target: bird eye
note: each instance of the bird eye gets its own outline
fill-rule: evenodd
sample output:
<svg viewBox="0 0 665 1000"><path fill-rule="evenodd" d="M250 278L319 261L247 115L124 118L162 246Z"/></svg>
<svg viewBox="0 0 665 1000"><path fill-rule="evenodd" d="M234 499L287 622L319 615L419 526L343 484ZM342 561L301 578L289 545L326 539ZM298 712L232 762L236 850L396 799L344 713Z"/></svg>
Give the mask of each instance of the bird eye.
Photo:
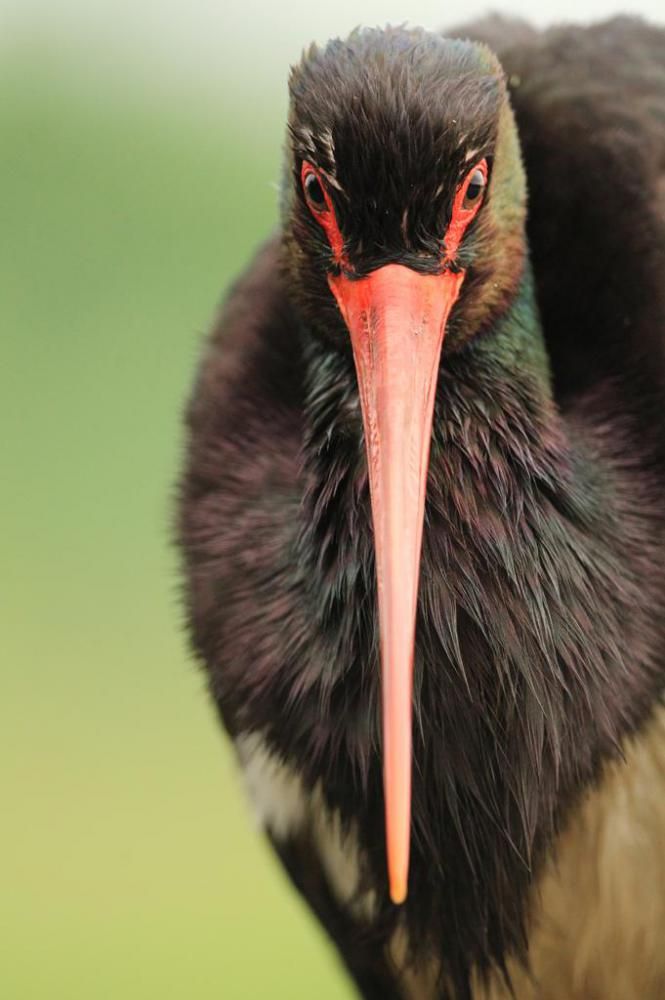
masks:
<svg viewBox="0 0 665 1000"><path fill-rule="evenodd" d="M320 178L318 169L306 160L302 162L300 177L305 200L313 216L324 232L327 237L334 261L339 265L344 257L344 240L337 222L334 205L325 185L325 181Z"/></svg>
<svg viewBox="0 0 665 1000"><path fill-rule="evenodd" d="M471 174L465 193L463 204L463 208L467 209L475 206L483 195L486 185L486 173L478 166Z"/></svg>
<svg viewBox="0 0 665 1000"><path fill-rule="evenodd" d="M315 212L319 213L327 208L327 204L322 184L314 172L308 172L304 180L304 188L306 199L311 209Z"/></svg>
<svg viewBox="0 0 665 1000"><path fill-rule="evenodd" d="M456 191L452 208L451 217L443 241L447 261L454 259L468 227L479 211L487 185L488 173L488 164L486 159L482 159L475 166L470 169Z"/></svg>

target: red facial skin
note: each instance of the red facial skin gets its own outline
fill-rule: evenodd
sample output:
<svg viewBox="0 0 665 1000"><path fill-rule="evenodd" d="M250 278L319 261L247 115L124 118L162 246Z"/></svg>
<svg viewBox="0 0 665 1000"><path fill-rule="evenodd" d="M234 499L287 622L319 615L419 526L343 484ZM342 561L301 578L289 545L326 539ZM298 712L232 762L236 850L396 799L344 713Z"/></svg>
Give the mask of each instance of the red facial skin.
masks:
<svg viewBox="0 0 665 1000"><path fill-rule="evenodd" d="M344 241L336 219L333 205L325 183L319 171L309 163L304 160L301 170L301 180L305 193L307 180L310 175L315 175L322 188L326 204L326 208L318 208L306 197L307 204L314 216L323 228L328 239L336 264L344 263L343 256Z"/></svg>
<svg viewBox="0 0 665 1000"><path fill-rule="evenodd" d="M442 270L437 274L422 274L399 264L384 265L361 279L349 278L350 265L344 254L344 241L323 175L310 163L304 162L300 173L304 191L308 176L314 173L322 188L325 204L319 206L304 194L309 208L325 232L336 264L344 269L327 280L349 330L358 380L369 474L376 557L381 656L383 731L383 772L389 888L393 903L402 903L407 896L411 817L412 687L418 585L426 487L433 412L441 349L450 312L459 294L466 273L445 267L454 258L469 226L483 202L485 188L473 202L465 204L469 184L476 171L481 171L486 185L488 169L485 159L474 165L456 191L450 222L443 237Z"/></svg>
<svg viewBox="0 0 665 1000"><path fill-rule="evenodd" d="M470 182L476 171L481 171L486 185L488 177L488 167L487 162L484 158L470 170L456 192L450 222L445 232L443 242L447 251L442 263L452 260L457 252L465 232L484 200L482 194L470 207L465 207L464 203ZM327 188L325 180L320 171L307 161L303 161L301 169L301 181L305 192L307 179L310 175L314 175L318 180L324 195L325 207L319 208L306 198L309 209L325 231L336 264L349 268L344 256L344 240L337 222L333 204Z"/></svg>
<svg viewBox="0 0 665 1000"><path fill-rule="evenodd" d="M480 171L487 186L488 174L487 160L483 159L468 172L464 180L457 190L453 204L451 219L445 234L444 241L446 249L446 261L453 259L457 252L467 228L477 213L484 199L484 192L467 208L464 204L468 187L476 171Z"/></svg>

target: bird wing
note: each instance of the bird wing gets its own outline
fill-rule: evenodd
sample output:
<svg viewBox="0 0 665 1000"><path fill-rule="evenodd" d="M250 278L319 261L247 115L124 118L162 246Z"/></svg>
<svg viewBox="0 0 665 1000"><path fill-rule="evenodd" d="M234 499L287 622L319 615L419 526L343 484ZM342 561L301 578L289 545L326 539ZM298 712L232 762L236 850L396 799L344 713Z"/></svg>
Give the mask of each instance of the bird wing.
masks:
<svg viewBox="0 0 665 1000"><path fill-rule="evenodd" d="M558 397L564 404L609 376L631 384L634 392L661 400L665 384L665 50L665 31L635 18L620 17L586 28L568 26L537 33L527 23L491 16L452 33L484 42L496 51L504 67L519 130L529 186L529 239L541 313Z"/></svg>
<svg viewBox="0 0 665 1000"><path fill-rule="evenodd" d="M382 945L381 934L372 929L371 925L361 923L337 901L320 858L320 854L307 830L286 839L277 839L269 832L272 844L294 886L306 900L334 943L350 974L365 997L377 1000L398 1000L402 995L396 984L395 972L388 965Z"/></svg>

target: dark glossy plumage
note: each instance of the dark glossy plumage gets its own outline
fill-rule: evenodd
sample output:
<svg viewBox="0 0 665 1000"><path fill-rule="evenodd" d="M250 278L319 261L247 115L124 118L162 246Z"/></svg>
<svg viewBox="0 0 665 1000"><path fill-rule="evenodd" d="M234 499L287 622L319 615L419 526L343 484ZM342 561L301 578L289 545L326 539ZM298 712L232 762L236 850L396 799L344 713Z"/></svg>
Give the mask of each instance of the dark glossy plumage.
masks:
<svg viewBox="0 0 665 1000"><path fill-rule="evenodd" d="M190 406L187 462L181 488L180 527L193 646L209 672L211 691L232 738L256 734L359 840L361 867L357 899L373 892L373 918L367 922L333 893L312 829L273 839L286 867L336 941L365 997L403 996L388 945L399 926L406 931L412 966L437 963L435 995L465 998L510 957L528 961L531 894L562 826L631 734L640 732L661 701L665 677L665 32L625 18L592 28L533 33L524 26L489 19L462 33L495 45L506 73L528 181L528 260L525 255L519 158L509 151L505 122L497 132L502 97L491 71L478 85L478 66L492 63L485 51L406 32L361 34L309 58L293 79L292 142L284 181L283 231L267 244L231 293L204 353ZM450 210L433 196L442 178L458 176L455 150L484 147L497 159L488 209L463 250L469 271L442 356L431 451L417 628L414 703L413 840L409 898L400 910L389 902L385 878L374 553L357 386L343 324L324 278L331 261L295 192L295 172L308 142L325 158L321 137L331 136L343 188L359 193L355 203L338 202L352 257L361 271L395 259L426 271L438 220ZM454 104L456 132L436 133L441 98ZM462 84L445 82L461 61L470 68ZM360 92L357 113L336 120L330 108L350 108Z"/></svg>

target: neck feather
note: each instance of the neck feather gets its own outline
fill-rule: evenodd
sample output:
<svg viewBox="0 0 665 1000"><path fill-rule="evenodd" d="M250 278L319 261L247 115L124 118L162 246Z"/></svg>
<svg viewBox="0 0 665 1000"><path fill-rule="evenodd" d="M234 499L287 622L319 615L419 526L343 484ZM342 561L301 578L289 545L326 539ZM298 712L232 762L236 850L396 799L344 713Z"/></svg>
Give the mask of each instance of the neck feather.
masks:
<svg viewBox="0 0 665 1000"><path fill-rule="evenodd" d="M470 968L502 964L507 953L524 954L529 886L571 803L642 720L655 692L653 613L628 564L634 530L613 501L612 475L571 431L554 402L529 272L498 326L457 353L444 354L436 399L421 570L414 683L413 852L410 895L404 913L412 938L435 950L447 942L443 965L461 984ZM380 887L385 881L380 774L379 666L371 518L359 405L351 360L310 343L305 452L306 487L299 541L303 580L323 644L320 668L309 672L307 683L329 735L309 757L311 783L322 779L331 807L360 822L368 843L368 882Z"/></svg>

